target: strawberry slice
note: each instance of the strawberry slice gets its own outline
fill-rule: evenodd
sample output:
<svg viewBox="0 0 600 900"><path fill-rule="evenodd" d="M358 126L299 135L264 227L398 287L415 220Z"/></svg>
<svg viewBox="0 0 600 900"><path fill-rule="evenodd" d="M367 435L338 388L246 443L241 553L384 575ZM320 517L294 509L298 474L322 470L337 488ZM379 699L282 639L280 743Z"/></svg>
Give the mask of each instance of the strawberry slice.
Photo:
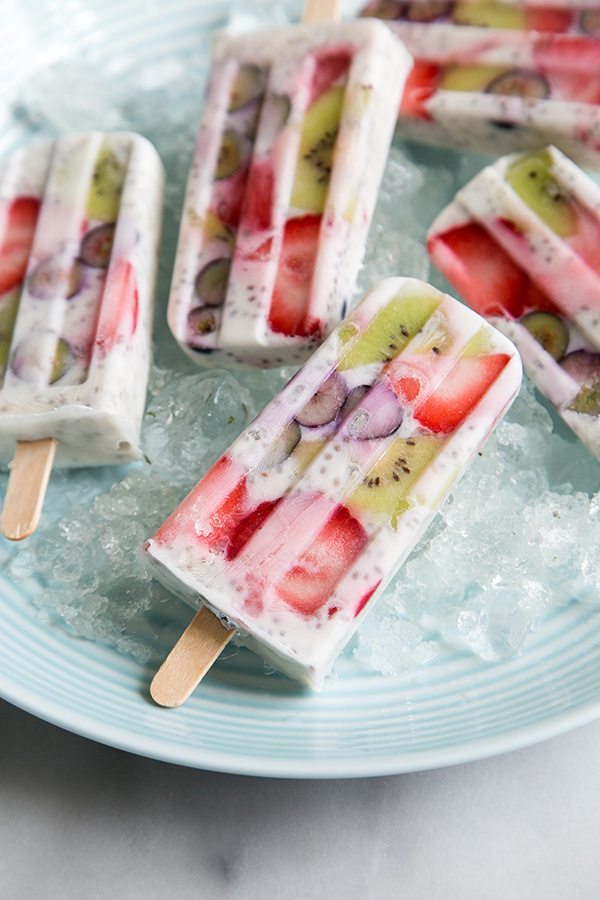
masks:
<svg viewBox="0 0 600 900"><path fill-rule="evenodd" d="M39 199L32 197L17 197L0 210L0 295L12 290L21 284L24 279L40 207Z"/></svg>
<svg viewBox="0 0 600 900"><path fill-rule="evenodd" d="M465 357L459 358L442 383L414 413L415 419L434 433L449 434L459 427L474 408L510 360L510 355L498 353L480 357Z"/></svg>
<svg viewBox="0 0 600 900"><path fill-rule="evenodd" d="M321 219L321 215L308 215L289 219L285 226L280 258L269 314L269 324L273 331L291 336L311 336L319 326L306 321L310 291L318 247Z"/></svg>
<svg viewBox="0 0 600 900"><path fill-rule="evenodd" d="M244 202L241 219L241 227L252 232L260 231L269 229L272 225L274 197L274 174L272 165L269 160L256 160L251 166L246 186Z"/></svg>
<svg viewBox="0 0 600 900"><path fill-rule="evenodd" d="M246 499L246 480L232 460L225 455L216 462L170 517L163 524L154 537L156 541L164 545L170 545L179 538L183 537L208 544L212 549L221 550L226 547L231 530L236 528Z"/></svg>
<svg viewBox="0 0 600 900"><path fill-rule="evenodd" d="M540 32L553 33L560 33L565 32L569 29L573 12L572 10L564 9L554 9L550 7L532 7L524 9L527 25L527 29Z"/></svg>
<svg viewBox="0 0 600 900"><path fill-rule="evenodd" d="M264 522L277 504L281 498L275 500L264 501L241 519L230 534L226 554L227 559L231 560L235 559L250 539L254 533Z"/></svg>
<svg viewBox="0 0 600 900"><path fill-rule="evenodd" d="M367 543L368 537L360 522L350 514L344 506L338 506L311 545L306 549L297 562L286 574L277 587L277 593L286 603L302 615L310 616L326 604L337 585Z"/></svg>
<svg viewBox="0 0 600 900"><path fill-rule="evenodd" d="M405 115L427 119L431 118L425 108L425 104L436 91L438 86L441 71L440 67L431 63L416 60L406 82L400 108L400 112Z"/></svg>
<svg viewBox="0 0 600 900"><path fill-rule="evenodd" d="M119 260L109 268L105 284L99 321L95 343L101 354L106 355L116 343L132 336L135 332L137 327L139 307L138 293L135 270L132 264L126 260Z"/></svg>
<svg viewBox="0 0 600 900"><path fill-rule="evenodd" d="M352 48L343 46L334 48L330 47L315 55L315 67L312 79L309 103L309 107L326 91L342 79L346 75L352 60Z"/></svg>

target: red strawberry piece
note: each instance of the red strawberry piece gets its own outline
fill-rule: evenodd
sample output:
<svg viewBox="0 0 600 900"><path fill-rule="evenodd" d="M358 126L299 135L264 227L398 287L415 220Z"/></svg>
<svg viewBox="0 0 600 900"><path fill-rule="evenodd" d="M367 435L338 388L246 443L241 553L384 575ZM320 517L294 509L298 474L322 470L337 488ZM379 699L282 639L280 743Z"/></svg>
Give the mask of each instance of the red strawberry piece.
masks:
<svg viewBox="0 0 600 900"><path fill-rule="evenodd" d="M567 10L555 9L548 7L530 8L524 9L528 29L540 32L555 33L565 32L569 29L573 15L573 11Z"/></svg>
<svg viewBox="0 0 600 900"><path fill-rule="evenodd" d="M135 333L137 326L139 306L138 291L134 266L128 260L120 260L109 268L103 294L99 323L96 335L96 345L102 354L108 353L117 341L129 338Z"/></svg>
<svg viewBox="0 0 600 900"><path fill-rule="evenodd" d="M400 108L401 114L427 119L431 118L425 108L426 101L436 92L438 85L441 70L439 66L427 62L416 60L406 82Z"/></svg>
<svg viewBox="0 0 600 900"><path fill-rule="evenodd" d="M584 36L574 35L542 35L532 42L534 64L532 68L543 74L568 71L580 73L588 78L598 71L598 43Z"/></svg>
<svg viewBox="0 0 600 900"><path fill-rule="evenodd" d="M361 612L373 595L381 583L381 578L375 585L362 596L356 608L354 616L357 617Z"/></svg>
<svg viewBox="0 0 600 900"><path fill-rule="evenodd" d="M277 592L282 599L299 613L306 616L312 615L328 602L333 591L367 543L368 537L360 522L350 514L344 506L338 506L311 545L303 552L298 561L287 573L277 587Z"/></svg>
<svg viewBox="0 0 600 900"><path fill-rule="evenodd" d="M289 219L285 226L280 258L269 314L269 324L273 331L291 336L296 335L307 336L314 333L319 324L307 322L308 303L319 239L321 215L308 215Z"/></svg>
<svg viewBox="0 0 600 900"><path fill-rule="evenodd" d="M577 232L568 238L568 243L573 249L596 273L600 274L600 226L596 217L581 205L577 204Z"/></svg>
<svg viewBox="0 0 600 900"><path fill-rule="evenodd" d="M260 231L269 229L272 225L274 197L274 174L271 162L266 159L253 162L248 175L242 212L240 227L252 232Z"/></svg>
<svg viewBox="0 0 600 900"><path fill-rule="evenodd" d="M281 498L275 500L265 501L261 503L241 519L230 534L226 555L228 560L232 560L236 558L250 539L254 533L263 523L267 518Z"/></svg>
<svg viewBox="0 0 600 900"><path fill-rule="evenodd" d="M236 229L240 220L248 172L247 168L243 167L236 171L230 178L225 181L218 182L215 191L215 198L213 202L213 212L223 223L227 228Z"/></svg>
<svg viewBox="0 0 600 900"><path fill-rule="evenodd" d="M18 197L6 205L4 209L0 211L0 295L12 290L21 284L24 279L40 207L40 201L33 197Z"/></svg>
<svg viewBox="0 0 600 900"><path fill-rule="evenodd" d="M449 434L459 427L481 399L510 360L508 354L492 354L487 356L459 358L444 380L414 413L414 417L425 427L436 433Z"/></svg>
<svg viewBox="0 0 600 900"><path fill-rule="evenodd" d="M482 226L473 221L439 234L431 236L428 242L428 250L434 262L474 309L483 316L504 315L518 318L524 313L522 297L530 279Z"/></svg>
<svg viewBox="0 0 600 900"><path fill-rule="evenodd" d="M246 498L246 481L231 459L225 455L216 462L156 533L155 541L167 545L182 536L208 544L212 547L225 547L229 534L236 526L243 514L244 503Z"/></svg>
<svg viewBox="0 0 600 900"><path fill-rule="evenodd" d="M348 47L338 47L336 48L329 48L315 55L315 69L313 75L309 102L309 106L327 90L338 82L346 75L352 60L352 50Z"/></svg>

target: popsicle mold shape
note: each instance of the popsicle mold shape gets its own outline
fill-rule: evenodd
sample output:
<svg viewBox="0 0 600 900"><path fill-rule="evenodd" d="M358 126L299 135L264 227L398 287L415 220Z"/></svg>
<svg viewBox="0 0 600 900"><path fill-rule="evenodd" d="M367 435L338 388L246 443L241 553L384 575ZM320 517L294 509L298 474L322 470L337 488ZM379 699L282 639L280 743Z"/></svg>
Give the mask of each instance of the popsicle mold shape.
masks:
<svg viewBox="0 0 600 900"><path fill-rule="evenodd" d="M374 20L295 26L238 37L226 36L217 41L196 146L188 180L168 310L169 326L183 349L199 364L277 366L303 360L342 318L354 288L393 131L397 106L412 60L383 24Z"/></svg>
<svg viewBox="0 0 600 900"><path fill-rule="evenodd" d="M378 284L214 465L144 547L145 562L160 580L195 608L208 607L225 625L237 628L240 639L278 669L319 690L330 667L362 619L422 535L437 510L514 398L521 381L521 364L514 345L467 307L423 282L408 278L391 278Z"/></svg>
<svg viewBox="0 0 600 900"><path fill-rule="evenodd" d="M467 302L513 341L519 349L527 374L594 454L600 459L600 186L553 146L532 153L517 154L502 158L472 179L433 223L428 236L428 248L433 261Z"/></svg>
<svg viewBox="0 0 600 900"><path fill-rule="evenodd" d="M162 209L163 171L158 155L148 141L136 134L91 132L30 145L13 153L3 165L0 177L0 460L11 460L17 442L57 439L57 465L72 466L117 463L140 458L139 435L149 370L154 284Z"/></svg>
<svg viewBox="0 0 600 900"><path fill-rule="evenodd" d="M398 132L405 138L436 145L454 147L498 155L552 143L584 166L600 170L600 35L598 31L598 9L585 9L589 30L584 33L555 33L458 24L439 21L428 23L400 20L388 23L416 60L401 100ZM481 7L477 2L458 5L474 11Z"/></svg>

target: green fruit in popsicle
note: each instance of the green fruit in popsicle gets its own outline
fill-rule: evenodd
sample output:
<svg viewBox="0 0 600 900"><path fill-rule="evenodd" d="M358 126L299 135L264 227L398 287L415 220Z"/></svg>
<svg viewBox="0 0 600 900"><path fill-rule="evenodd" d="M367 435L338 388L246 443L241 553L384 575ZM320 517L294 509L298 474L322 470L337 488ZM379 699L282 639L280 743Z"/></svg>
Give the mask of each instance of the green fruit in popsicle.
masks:
<svg viewBox="0 0 600 900"><path fill-rule="evenodd" d="M561 237L566 237L577 232L577 215L571 198L552 173L552 161L549 153L544 150L517 159L508 168L506 179L513 189L543 222Z"/></svg>
<svg viewBox="0 0 600 900"><path fill-rule="evenodd" d="M483 2L458 2L454 8L452 18L456 24L519 30L525 28L525 17L523 9L503 3L489 2L483 0Z"/></svg>
<svg viewBox="0 0 600 900"><path fill-rule="evenodd" d="M567 327L560 317L548 312L536 311L526 315L521 319L521 323L541 345L545 351L551 355L555 360L560 360L566 352L569 342L569 332Z"/></svg>
<svg viewBox="0 0 600 900"><path fill-rule="evenodd" d="M409 490L438 453L445 439L432 435L418 435L408 438L398 438L390 445L386 452L367 474L362 483L349 498L349 505L354 505L374 513L386 514L390 516L392 527L397 527L398 517L412 505L407 497Z"/></svg>
<svg viewBox="0 0 600 900"><path fill-rule="evenodd" d="M87 199L86 213L89 218L107 222L113 222L117 219L126 171L126 166L109 147L102 145L97 158Z"/></svg>
<svg viewBox="0 0 600 900"><path fill-rule="evenodd" d="M440 298L435 295L400 295L395 298L373 318L366 328L342 354L338 367L340 371L369 364L386 362L394 358L408 343L423 326L440 304ZM358 327L351 321L342 325L338 332L340 343L345 344L357 335Z"/></svg>
<svg viewBox="0 0 600 900"><path fill-rule="evenodd" d="M253 64L247 64L240 67L234 80L230 96L229 111L233 112L241 109L248 104L258 99L264 94L266 83L266 71Z"/></svg>
<svg viewBox="0 0 600 900"><path fill-rule="evenodd" d="M226 130L223 134L221 145L219 149L215 174L215 180L222 180L228 178L236 172L242 165L246 163L249 157L249 150L246 139L235 131L231 130Z"/></svg>
<svg viewBox="0 0 600 900"><path fill-rule="evenodd" d="M199 273L196 278L194 287L196 296L207 306L219 306L224 302L228 283L231 264L230 260L226 258L219 258L208 263Z"/></svg>
<svg viewBox="0 0 600 900"><path fill-rule="evenodd" d="M439 85L439 89L451 91L481 92L495 79L506 71L506 66L480 65L450 65L443 70Z"/></svg>
<svg viewBox="0 0 600 900"><path fill-rule="evenodd" d="M338 132L345 91L344 87L334 87L324 92L307 110L302 128L299 155L291 198L292 207L319 214L324 210L332 167L335 144Z"/></svg>
<svg viewBox="0 0 600 900"><path fill-rule="evenodd" d="M70 346L62 337L58 342L49 380L49 384L53 384L63 377L72 362L72 354Z"/></svg>
<svg viewBox="0 0 600 900"><path fill-rule="evenodd" d="M18 311L20 299L20 288L7 293L0 297L0 337L10 337L12 334Z"/></svg>

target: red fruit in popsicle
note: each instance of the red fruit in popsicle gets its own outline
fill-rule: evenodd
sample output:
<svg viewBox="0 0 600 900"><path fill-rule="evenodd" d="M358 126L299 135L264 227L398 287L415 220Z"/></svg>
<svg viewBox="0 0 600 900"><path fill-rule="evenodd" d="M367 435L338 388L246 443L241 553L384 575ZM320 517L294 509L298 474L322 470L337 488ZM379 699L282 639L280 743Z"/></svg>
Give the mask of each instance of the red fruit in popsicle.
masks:
<svg viewBox="0 0 600 900"><path fill-rule="evenodd" d="M362 526L343 505L338 507L312 543L303 553L296 564L289 570L277 587L277 594L290 606L303 615L312 615L330 600L331 595L356 558L366 545L368 537Z"/></svg>
<svg viewBox="0 0 600 900"><path fill-rule="evenodd" d="M493 354L482 357L465 357L459 358L444 380L422 405L413 412L414 416L423 426L436 433L448 434L458 428L480 400L510 360L508 354Z"/></svg>
<svg viewBox="0 0 600 900"><path fill-rule="evenodd" d="M311 87L309 106L323 93L342 79L348 71L352 58L351 48L346 47L328 48L322 52L315 55L315 67Z"/></svg>
<svg viewBox="0 0 600 900"><path fill-rule="evenodd" d="M295 335L308 336L316 332L316 328L306 320L309 296L317 253L321 220L321 215L309 215L288 219L285 228L278 270L269 315L269 323L273 331L291 336Z"/></svg>
<svg viewBox="0 0 600 900"><path fill-rule="evenodd" d="M441 69L435 64L416 60L407 79L399 111L403 114L428 119L429 116L425 108L425 103L437 90Z"/></svg>
<svg viewBox="0 0 600 900"><path fill-rule="evenodd" d="M135 270L132 264L126 260L120 260L109 269L105 286L98 328L96 335L96 345L100 350L105 355L118 341L127 339L135 333L137 327L139 302Z"/></svg>
<svg viewBox="0 0 600 900"><path fill-rule="evenodd" d="M0 211L0 295L12 290L20 284L24 279L40 207L40 202L37 198L29 197L18 197Z"/></svg>
<svg viewBox="0 0 600 900"><path fill-rule="evenodd" d="M273 210L274 174L271 161L260 160L253 163L250 170L247 183L241 220L242 227L254 232L265 230L271 227Z"/></svg>
<svg viewBox="0 0 600 900"><path fill-rule="evenodd" d="M261 503L239 521L229 536L229 541L226 553L227 560L234 560L250 539L256 530L262 525L281 498L275 500L265 501Z"/></svg>

